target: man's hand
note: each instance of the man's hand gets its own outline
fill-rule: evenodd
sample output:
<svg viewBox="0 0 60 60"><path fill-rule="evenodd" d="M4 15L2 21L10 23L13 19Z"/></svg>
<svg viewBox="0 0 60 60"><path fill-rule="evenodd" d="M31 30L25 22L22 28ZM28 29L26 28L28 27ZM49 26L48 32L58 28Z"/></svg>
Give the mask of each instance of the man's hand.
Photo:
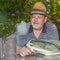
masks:
<svg viewBox="0 0 60 60"><path fill-rule="evenodd" d="M35 55L36 53L35 52L31 52L31 50L30 49L26 47L22 47L20 50L20 55L23 57L27 55Z"/></svg>

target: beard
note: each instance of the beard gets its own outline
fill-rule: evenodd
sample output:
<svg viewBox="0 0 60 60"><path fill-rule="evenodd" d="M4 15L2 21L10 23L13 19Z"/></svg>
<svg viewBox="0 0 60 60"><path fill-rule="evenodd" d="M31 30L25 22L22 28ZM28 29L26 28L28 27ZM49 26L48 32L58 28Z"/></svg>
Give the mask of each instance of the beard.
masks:
<svg viewBox="0 0 60 60"><path fill-rule="evenodd" d="M33 26L32 24L33 29L38 30L39 30L43 29L43 25L34 24Z"/></svg>

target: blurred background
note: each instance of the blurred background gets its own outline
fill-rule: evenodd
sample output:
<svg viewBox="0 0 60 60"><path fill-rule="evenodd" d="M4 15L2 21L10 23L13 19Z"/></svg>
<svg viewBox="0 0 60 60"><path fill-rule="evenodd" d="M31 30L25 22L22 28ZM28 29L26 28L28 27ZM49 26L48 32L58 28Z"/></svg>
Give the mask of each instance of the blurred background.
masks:
<svg viewBox="0 0 60 60"><path fill-rule="evenodd" d="M30 20L29 13L31 10L34 3L38 1L42 1L46 6L47 8L47 12L50 16L51 17L47 20L54 23L54 25L55 23L57 27L59 32L59 37L60 35L60 0L0 0L0 37L6 37L15 32L16 30L16 24L22 22L20 21L24 21L29 22Z"/></svg>

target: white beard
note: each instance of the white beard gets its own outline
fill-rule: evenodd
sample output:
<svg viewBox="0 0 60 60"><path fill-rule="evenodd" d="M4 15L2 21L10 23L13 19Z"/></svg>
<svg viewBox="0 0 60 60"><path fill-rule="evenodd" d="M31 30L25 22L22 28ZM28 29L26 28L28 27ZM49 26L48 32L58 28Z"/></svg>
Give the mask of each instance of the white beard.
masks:
<svg viewBox="0 0 60 60"><path fill-rule="evenodd" d="M40 26L35 24L34 26L33 24L33 29L37 30L41 30L43 28Z"/></svg>

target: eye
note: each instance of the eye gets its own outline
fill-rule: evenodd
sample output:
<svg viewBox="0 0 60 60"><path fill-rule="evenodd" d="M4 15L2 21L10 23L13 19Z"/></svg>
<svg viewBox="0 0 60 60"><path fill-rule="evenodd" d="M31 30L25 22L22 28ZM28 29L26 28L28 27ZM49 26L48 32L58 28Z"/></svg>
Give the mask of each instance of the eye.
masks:
<svg viewBox="0 0 60 60"><path fill-rule="evenodd" d="M36 17L32 15L31 18L35 18Z"/></svg>
<svg viewBox="0 0 60 60"><path fill-rule="evenodd" d="M38 15L38 18L43 18L43 15Z"/></svg>
<svg viewBox="0 0 60 60"><path fill-rule="evenodd" d="M42 16L38 16L38 18L42 18Z"/></svg>

